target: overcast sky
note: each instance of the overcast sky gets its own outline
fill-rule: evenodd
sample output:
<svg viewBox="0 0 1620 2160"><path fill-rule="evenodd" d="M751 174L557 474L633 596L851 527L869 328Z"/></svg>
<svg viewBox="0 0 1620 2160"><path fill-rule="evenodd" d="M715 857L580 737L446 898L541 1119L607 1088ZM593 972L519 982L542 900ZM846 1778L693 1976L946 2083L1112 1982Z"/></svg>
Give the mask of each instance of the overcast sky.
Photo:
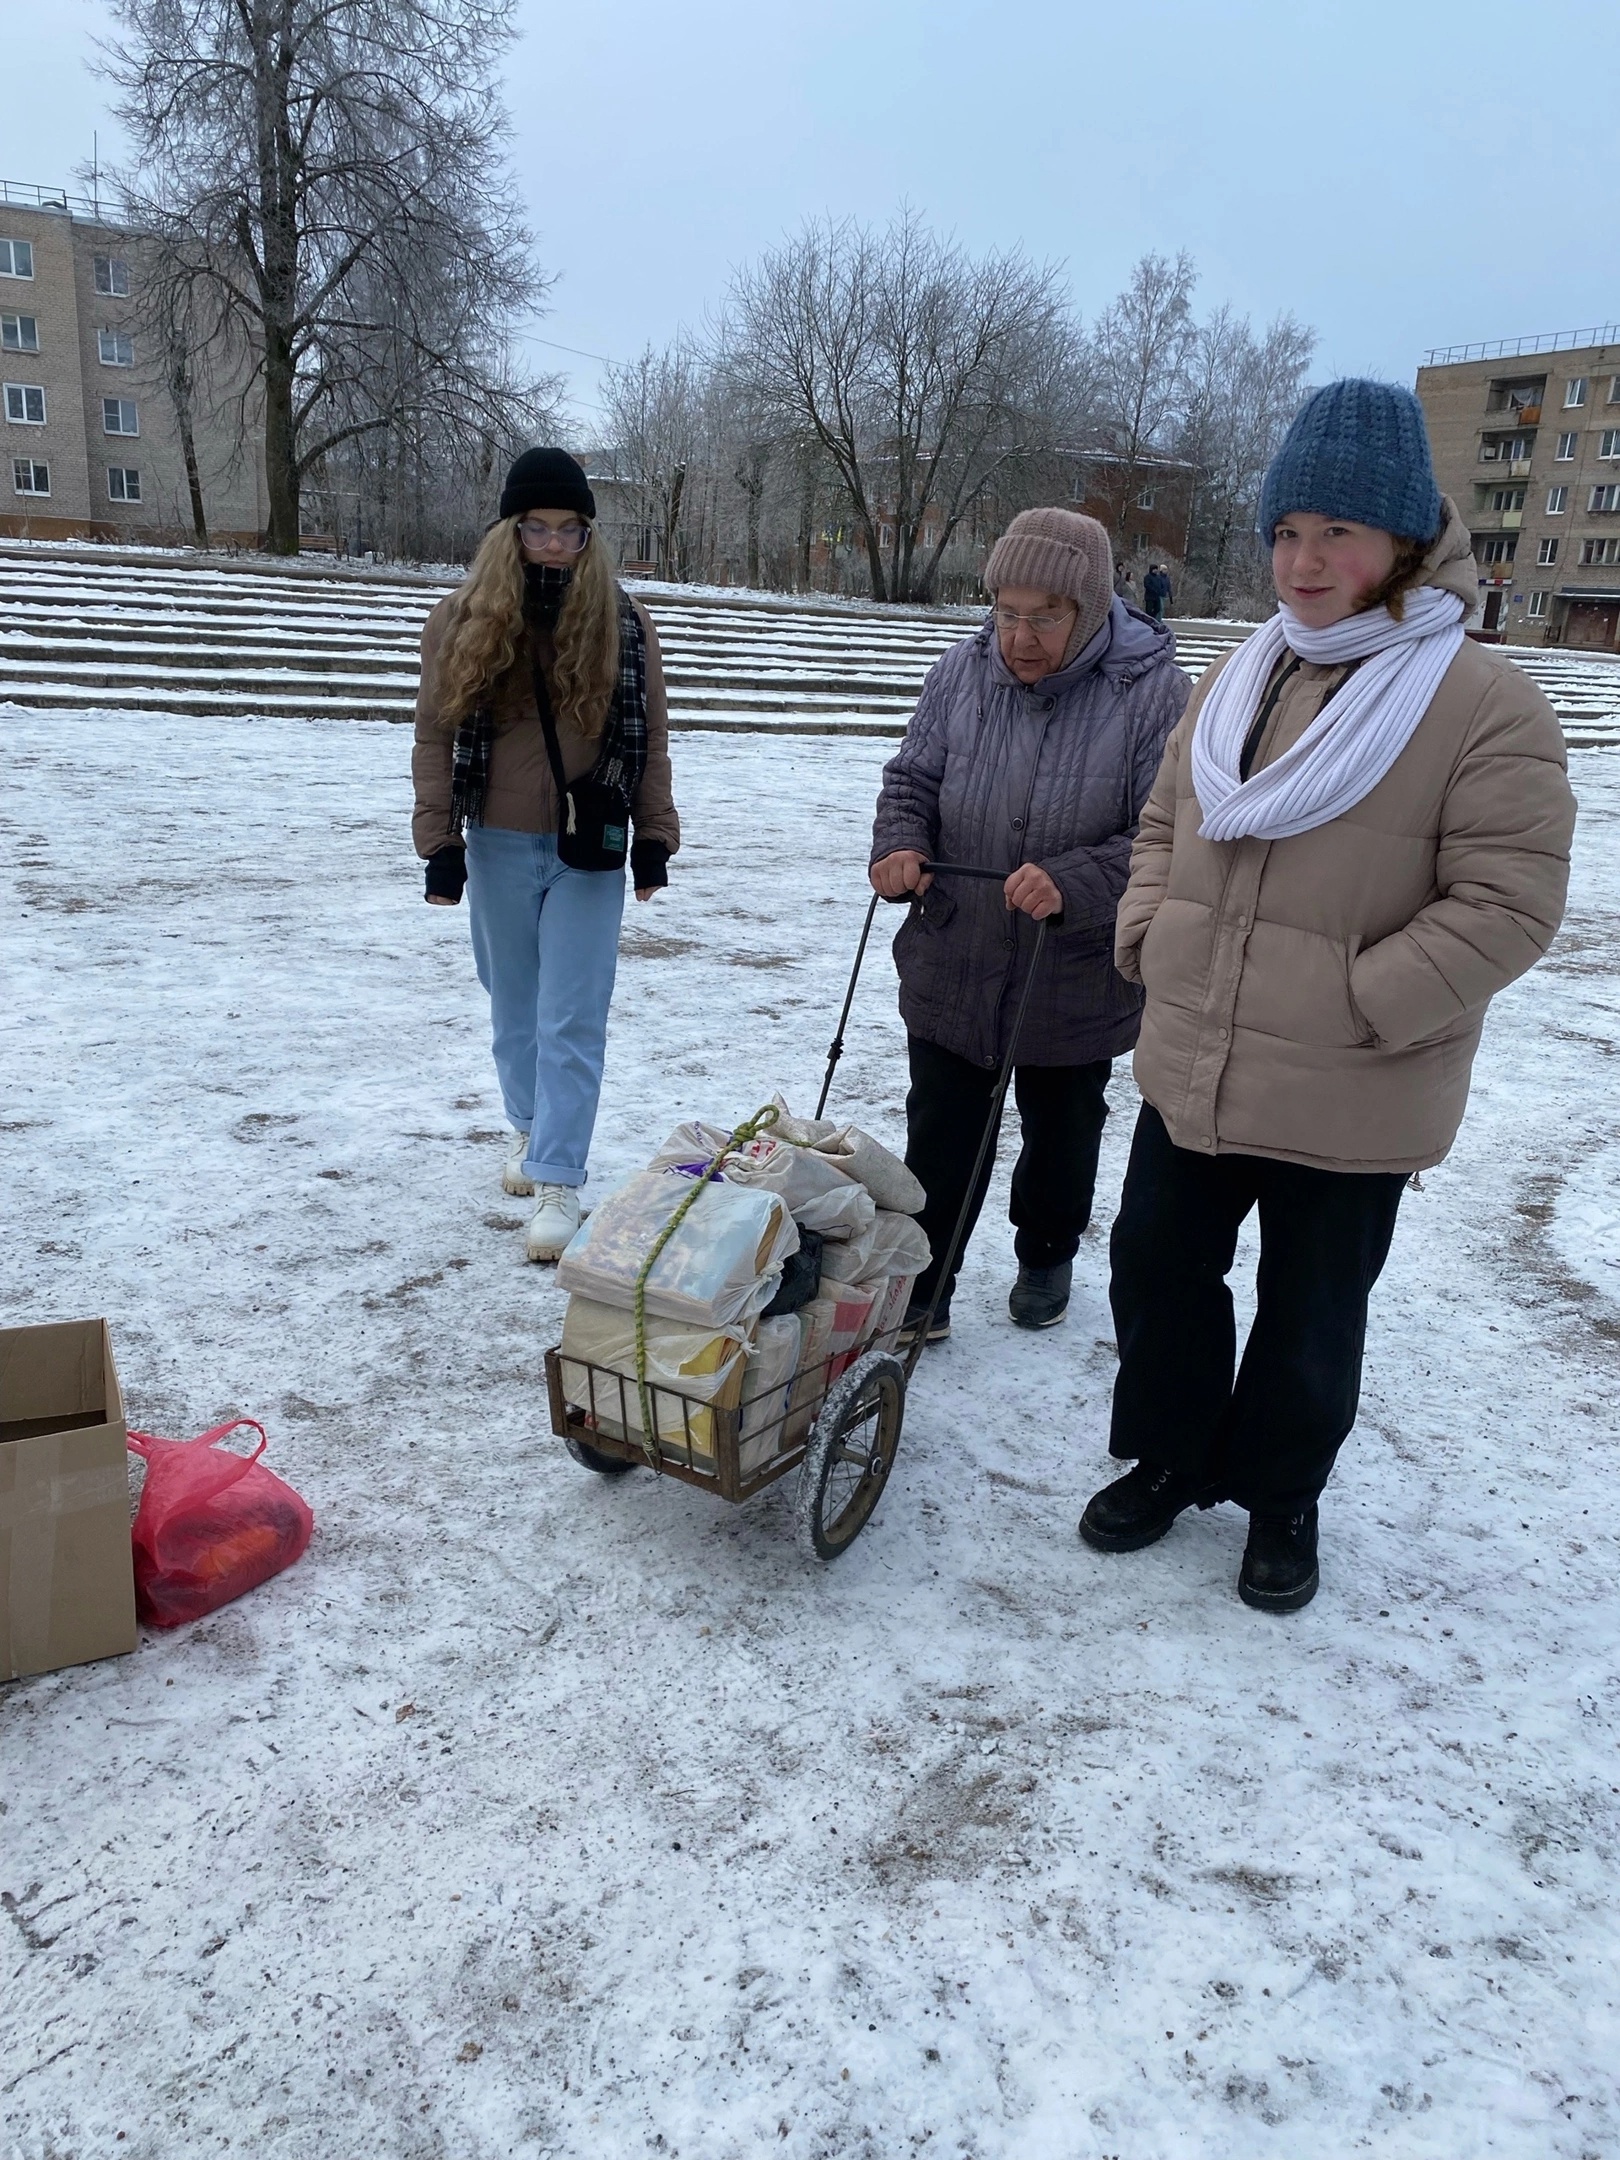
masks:
<svg viewBox="0 0 1620 2160"><path fill-rule="evenodd" d="M792 0L520 0L524 34L508 65L517 178L545 267L559 274L534 357L565 372L586 418L600 368L555 346L621 359L703 320L736 265L823 210L882 222L904 198L973 249L1021 243L1034 257L1059 261L1085 315L1105 305L1142 251L1188 249L1200 265L1200 304L1229 301L1261 322L1287 309L1320 332L1316 379L1357 371L1408 381L1429 346L1602 324L1620 316L1620 130L1613 125L1616 16L1608 0L1361 0L1357 6L1274 0L1024 0ZM108 12L99 0L52 0L52 6L8 10L4 178L71 187L99 128L103 161L117 153L116 133L87 60Z"/></svg>

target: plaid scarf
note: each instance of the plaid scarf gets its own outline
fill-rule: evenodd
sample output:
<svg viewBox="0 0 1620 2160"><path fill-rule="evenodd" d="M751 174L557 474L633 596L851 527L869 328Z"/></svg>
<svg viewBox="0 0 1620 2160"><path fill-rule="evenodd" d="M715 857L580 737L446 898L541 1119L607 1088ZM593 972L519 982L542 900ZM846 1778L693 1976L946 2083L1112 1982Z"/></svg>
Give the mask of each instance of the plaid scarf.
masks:
<svg viewBox="0 0 1620 2160"><path fill-rule="evenodd" d="M621 792L632 803L646 767L648 751L646 707L646 658L644 630L628 597L619 593L620 646L619 671L603 731L601 749L590 777ZM473 711L456 729L452 755L451 823L456 830L483 822L495 730L494 709L486 703ZM539 628L554 626L572 572L546 569L541 572L537 607L525 611Z"/></svg>

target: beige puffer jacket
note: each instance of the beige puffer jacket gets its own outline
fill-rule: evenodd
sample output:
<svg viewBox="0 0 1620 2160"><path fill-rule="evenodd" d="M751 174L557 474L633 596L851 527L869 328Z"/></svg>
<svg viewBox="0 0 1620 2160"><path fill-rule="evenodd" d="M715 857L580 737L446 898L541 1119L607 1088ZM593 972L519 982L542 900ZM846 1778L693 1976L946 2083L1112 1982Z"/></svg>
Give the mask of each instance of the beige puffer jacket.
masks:
<svg viewBox="0 0 1620 2160"><path fill-rule="evenodd" d="M1116 967L1147 990L1135 1076L1180 1148L1247 1153L1343 1171L1413 1171L1437 1163L1450 1149L1466 1105L1472 1064L1489 999L1533 964L1550 945L1564 909L1575 810L1560 727L1544 695L1504 653L1468 641L1456 656L1417 730L1383 781L1352 810L1314 830L1282 840L1204 841L1191 776L1190 735L1217 670L1206 672L1171 739L1141 824L1117 924ZM1300 737L1345 671L1306 664L1288 681L1256 752L1256 772ZM1467 531L1450 499L1426 580L1475 604L1478 580Z"/></svg>

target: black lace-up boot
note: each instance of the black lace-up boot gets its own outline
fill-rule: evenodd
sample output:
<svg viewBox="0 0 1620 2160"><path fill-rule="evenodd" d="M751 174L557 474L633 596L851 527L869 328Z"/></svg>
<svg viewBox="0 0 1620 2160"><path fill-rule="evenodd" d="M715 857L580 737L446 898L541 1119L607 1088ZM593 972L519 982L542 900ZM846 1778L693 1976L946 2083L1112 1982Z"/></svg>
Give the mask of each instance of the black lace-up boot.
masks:
<svg viewBox="0 0 1620 2160"><path fill-rule="evenodd" d="M1164 1537L1180 1514L1193 1505L1213 1505L1217 1496L1199 1481L1143 1461L1092 1496L1078 1525L1081 1538L1098 1550L1118 1552L1142 1549Z"/></svg>
<svg viewBox="0 0 1620 2160"><path fill-rule="evenodd" d="M1255 1609L1281 1613L1297 1611L1314 1599L1319 1583L1317 1548L1318 1510L1315 1505L1288 1516L1253 1514L1238 1584L1240 1599Z"/></svg>

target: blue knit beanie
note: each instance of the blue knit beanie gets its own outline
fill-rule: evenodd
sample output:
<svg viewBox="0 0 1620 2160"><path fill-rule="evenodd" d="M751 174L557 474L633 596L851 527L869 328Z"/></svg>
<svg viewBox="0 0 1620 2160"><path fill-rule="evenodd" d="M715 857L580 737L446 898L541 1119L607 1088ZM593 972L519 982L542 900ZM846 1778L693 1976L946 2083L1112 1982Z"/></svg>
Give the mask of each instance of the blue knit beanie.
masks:
<svg viewBox="0 0 1620 2160"><path fill-rule="evenodd" d="M1395 385L1351 377L1331 384L1313 394L1298 413L1266 474L1260 498L1259 532L1269 547L1277 523L1290 513L1303 511L1368 525L1400 538L1429 542L1438 532L1443 515L1422 408L1413 392Z"/></svg>

